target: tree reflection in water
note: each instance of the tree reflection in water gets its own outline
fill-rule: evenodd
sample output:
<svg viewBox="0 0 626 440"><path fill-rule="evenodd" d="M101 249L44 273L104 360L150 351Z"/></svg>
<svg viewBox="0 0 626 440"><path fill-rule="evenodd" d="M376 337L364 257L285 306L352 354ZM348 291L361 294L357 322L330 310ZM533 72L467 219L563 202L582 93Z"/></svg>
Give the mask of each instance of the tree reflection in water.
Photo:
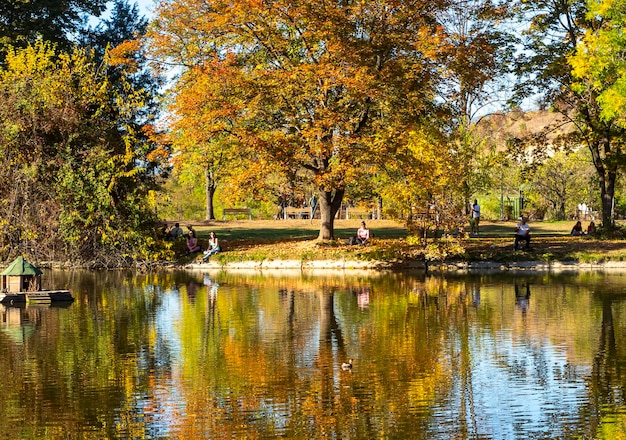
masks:
<svg viewBox="0 0 626 440"><path fill-rule="evenodd" d="M90 438L276 438L389 438L443 439L452 438L617 438L624 431L626 364L624 339L626 324L625 281L621 276L604 274L429 277L422 273L292 273L287 276L262 273L208 273L175 271L151 274L58 272L53 284L71 287L78 300L67 309L25 307L21 309L1 307L0 366L4 370L1 431L11 438L71 437ZM355 367L344 372L342 363L353 357Z"/></svg>

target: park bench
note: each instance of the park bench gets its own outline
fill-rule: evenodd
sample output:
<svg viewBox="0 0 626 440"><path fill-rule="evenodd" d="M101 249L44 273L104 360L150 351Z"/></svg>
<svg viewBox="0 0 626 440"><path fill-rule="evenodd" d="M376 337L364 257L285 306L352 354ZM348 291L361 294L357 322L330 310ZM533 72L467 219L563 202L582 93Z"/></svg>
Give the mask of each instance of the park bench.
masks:
<svg viewBox="0 0 626 440"><path fill-rule="evenodd" d="M249 219L252 220L251 208L225 208L223 211L223 220L226 220L226 216L229 215L233 215L234 218L237 219L237 215L241 214L246 215L248 215Z"/></svg>
<svg viewBox="0 0 626 440"><path fill-rule="evenodd" d="M304 218L304 217L308 218L310 215L310 208L303 208L285 207L284 210L284 219L287 219L293 216L295 218Z"/></svg>

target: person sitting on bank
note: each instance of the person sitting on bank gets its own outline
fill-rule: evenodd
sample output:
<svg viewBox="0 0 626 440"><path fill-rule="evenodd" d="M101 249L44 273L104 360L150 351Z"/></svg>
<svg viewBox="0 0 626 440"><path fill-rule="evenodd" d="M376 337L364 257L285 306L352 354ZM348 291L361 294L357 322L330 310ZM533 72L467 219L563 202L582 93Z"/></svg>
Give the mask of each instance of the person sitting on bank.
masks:
<svg viewBox="0 0 626 440"><path fill-rule="evenodd" d="M572 236L581 236L585 233L583 233L583 228L581 222L582 221L577 221L575 225L573 227L570 234Z"/></svg>
<svg viewBox="0 0 626 440"><path fill-rule="evenodd" d="M361 226L357 231L356 240L356 244L362 245L366 245L369 243L370 235L370 231L367 227L365 221L361 221Z"/></svg>
<svg viewBox="0 0 626 440"><path fill-rule="evenodd" d="M527 222L527 218L522 216L520 222L516 225L516 229L514 246L514 250L518 250L520 240L525 242L523 250L530 250L530 228Z"/></svg>
<svg viewBox="0 0 626 440"><path fill-rule="evenodd" d="M202 261L207 261L210 257L210 256L220 252L221 249L219 243L218 238L217 238L215 233L210 231L209 242L206 252L205 250L202 259Z"/></svg>
<svg viewBox="0 0 626 440"><path fill-rule="evenodd" d="M166 236L167 240L174 240L183 235L183 231L180 227L179 223L175 223L175 226L169 230Z"/></svg>
<svg viewBox="0 0 626 440"><path fill-rule="evenodd" d="M592 235L596 233L596 229L595 222L593 221L591 221L588 226L587 231L587 235Z"/></svg>
<svg viewBox="0 0 626 440"><path fill-rule="evenodd" d="M199 246L197 238L193 230L191 230L188 234L186 243L187 247L186 253L188 254L200 252L201 251L201 247Z"/></svg>

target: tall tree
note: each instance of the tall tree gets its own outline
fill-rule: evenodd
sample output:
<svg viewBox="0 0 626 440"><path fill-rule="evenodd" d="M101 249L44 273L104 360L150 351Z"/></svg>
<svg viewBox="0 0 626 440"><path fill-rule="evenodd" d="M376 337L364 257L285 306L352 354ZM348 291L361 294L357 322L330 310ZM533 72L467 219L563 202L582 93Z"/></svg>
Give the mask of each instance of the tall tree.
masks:
<svg viewBox="0 0 626 440"><path fill-rule="evenodd" d="M519 99L538 95L542 106L550 106L565 116L575 129L560 137L563 142L573 145L583 145L589 149L596 172L601 199L602 224L609 229L614 223L615 186L620 166L624 163L623 148L626 137L626 130L615 123L615 119L602 114L602 104L598 99L598 91L593 81L585 83L577 82L573 75L572 66L568 61L576 52L586 32L594 33L603 23L588 13L587 3L582 0L535 0L519 2L520 18L528 25L524 41L525 53L518 64L518 72L522 81L517 89Z"/></svg>
<svg viewBox="0 0 626 440"><path fill-rule="evenodd" d="M7 257L14 253L26 253L44 259L70 258L75 262L88 262L100 266L119 266L159 258L157 243L153 240L155 219L147 197L153 179L146 171L147 157L142 155L141 141L132 127L133 115L143 104L143 91L134 90L128 82L123 94L109 82L106 65L100 65L89 51L77 49L69 53L57 51L50 44L39 42L24 49L10 50L0 74L0 151L5 160L0 176L2 232L0 236L2 255Z"/></svg>
<svg viewBox="0 0 626 440"><path fill-rule="evenodd" d="M459 163L462 167L458 176L461 180L463 195L467 207L473 192L483 190L488 184L487 171L492 164L491 150L486 147L476 132L475 125L479 118L501 107L510 92L506 78L511 69L516 39L507 27L511 22L513 15L510 1L474 0L458 0L451 2L442 21L446 28L448 48L446 67L447 87L444 91L444 97L453 110L452 128L457 144L455 148Z"/></svg>
<svg viewBox="0 0 626 440"><path fill-rule="evenodd" d="M176 63L184 69L181 78L206 76L206 83L229 84L228 90L207 87L205 101L222 113L214 115L213 126L206 134L207 138L226 133L236 138L240 144L255 151L257 161L277 162L290 169L304 168L313 174L318 188L321 217L319 239L331 239L334 235L334 218L341 205L347 183L364 178L362 164L395 160L389 148L397 146L396 130L418 125L425 115L434 112L437 85L441 78L437 70L442 28L437 23L438 13L446 6L444 1L413 2L409 1L380 2L240 1L228 3L205 0L163 0L158 8L151 35L153 51L164 60ZM186 99L185 82L178 82L175 98Z"/></svg>
<svg viewBox="0 0 626 440"><path fill-rule="evenodd" d="M530 183L532 189L542 205L548 205L552 211L553 218L557 220L566 220L569 213L576 212L578 204L585 202L592 206L585 188L589 181L589 164L577 159L572 156L568 157L564 152L560 152L548 159L537 168L533 174Z"/></svg>
<svg viewBox="0 0 626 440"><path fill-rule="evenodd" d="M81 46L93 50L96 59L100 66L105 66L110 85L118 90L123 96L129 88L133 90L143 90L143 105L135 109L132 113L133 120L126 121L128 126L141 141L138 145L145 150L139 154L159 157L154 153L160 147L160 143L152 141L149 136L157 131L154 127L160 115L161 104L161 88L163 84L163 77L150 69L145 49L139 42L146 32L148 21L145 17L140 15L137 3L130 4L128 0L114 0L110 14L92 27L86 28L77 43ZM145 163L152 171L164 174L169 168L163 159Z"/></svg>
<svg viewBox="0 0 626 440"><path fill-rule="evenodd" d="M24 47L38 39L57 43L60 47L69 48L73 41L84 27L87 16L99 16L105 9L110 0L32 0L28 1L20 0L3 0L0 4L0 50L8 45Z"/></svg>

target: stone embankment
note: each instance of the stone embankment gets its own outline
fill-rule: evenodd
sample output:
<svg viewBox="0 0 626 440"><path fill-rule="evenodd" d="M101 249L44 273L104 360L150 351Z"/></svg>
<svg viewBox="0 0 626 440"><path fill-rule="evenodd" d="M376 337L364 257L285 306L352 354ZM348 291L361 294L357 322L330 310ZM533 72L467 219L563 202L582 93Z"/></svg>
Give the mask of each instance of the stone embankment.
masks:
<svg viewBox="0 0 626 440"><path fill-rule="evenodd" d="M487 261L473 262L440 263L432 262L427 264L423 261L414 261L398 263L379 261L333 260L304 261L294 260L268 260L260 262L256 261L231 262L224 264L214 261L201 263L195 262L185 266L190 269L225 270L262 270L287 269L314 270L321 269L348 270L353 269L362 270L366 269L373 270L427 270L431 272L488 272L521 271L562 272L577 271L626 271L626 262L620 261L610 261L599 263L529 261L508 262L504 263Z"/></svg>

